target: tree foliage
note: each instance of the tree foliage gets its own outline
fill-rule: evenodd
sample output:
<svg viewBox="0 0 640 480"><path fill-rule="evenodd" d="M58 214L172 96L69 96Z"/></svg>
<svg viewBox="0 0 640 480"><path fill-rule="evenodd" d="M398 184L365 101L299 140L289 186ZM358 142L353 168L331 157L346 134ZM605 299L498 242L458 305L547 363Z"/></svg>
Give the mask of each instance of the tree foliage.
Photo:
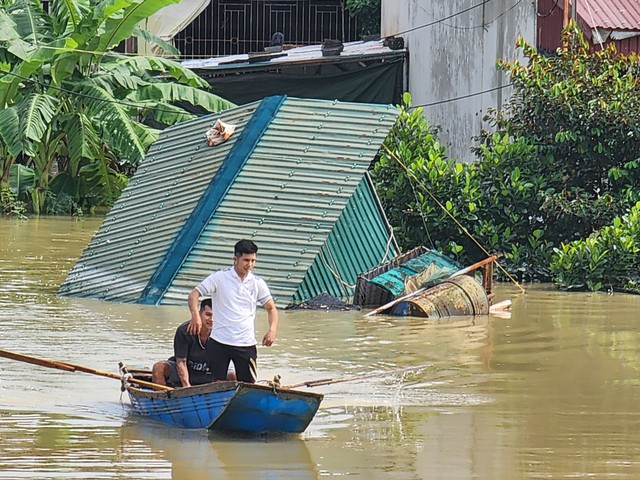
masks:
<svg viewBox="0 0 640 480"><path fill-rule="evenodd" d="M520 39L517 43L527 61L498 61L498 68L508 71L514 86L514 94L504 109L493 111L485 118L489 126L477 136L477 162L457 165L437 142L436 131L405 99L399 121L387 141L374 170L378 191L403 248L426 245L457 256L461 262L472 262L487 251L501 255L501 264L521 278L548 280L554 275L558 284L574 288L630 288L631 275L623 273L616 285L611 274L601 278L602 268L587 269L585 259L597 248L609 272L621 272L629 261L620 251L630 252L629 235L615 225L638 219L628 211L640 198L637 186L640 182L640 109L640 80L637 54L618 55L612 46L590 54L582 35L573 23L563 33L570 48L548 58ZM572 262L581 255L576 274L570 273ZM585 276L580 283L576 277Z"/></svg>
<svg viewBox="0 0 640 480"><path fill-rule="evenodd" d="M554 276L554 282L562 289L617 290L640 293L640 201L627 214L615 218L612 223L584 239L562 244L560 248L556 248L551 263L551 270Z"/></svg>
<svg viewBox="0 0 640 480"><path fill-rule="evenodd" d="M346 4L346 8L350 15L357 18L359 29L359 33L362 35L371 35L380 34L381 22L381 0L347 0Z"/></svg>
<svg viewBox="0 0 640 480"><path fill-rule="evenodd" d="M498 67L509 73L515 92L504 114L492 118L494 126L513 137L523 136L540 147L540 155L550 155L565 177L566 187L558 195L571 199L579 199L582 195L593 202L607 193L615 197L625 196L630 186L637 183L640 173L637 162L640 157L640 110L638 104L640 97L640 65L637 53L621 55L616 52L614 43L594 53L590 53L581 31L573 22L563 33L564 39L571 47L566 51L560 50L556 56L548 57L538 52L521 38L517 42L527 62L498 61Z"/></svg>
<svg viewBox="0 0 640 480"><path fill-rule="evenodd" d="M208 83L172 59L152 57L129 57L113 50L131 35L142 35L147 40L153 38L138 28L138 23L162 8L179 0L51 0L46 12L39 0L4 1L4 8L0 10L0 163L3 189L9 188L9 175L16 162L34 169L36 180L28 195L29 204L36 213L47 211L46 204L60 194L68 195L77 203L90 208L94 205L107 205L116 198L129 173L133 171L157 136L159 128L196 117L183 106L192 104L212 112L228 108L233 104L207 92Z"/></svg>
<svg viewBox="0 0 640 480"><path fill-rule="evenodd" d="M483 147L479 161L472 164L463 164L447 157L445 149L437 141L437 130L427 122L420 108L411 108L409 95L405 94L399 119L387 139L373 170L377 191L401 246L406 249L421 245L425 245L450 255L465 263L472 263L481 259L489 252L503 252L501 262L512 272L544 279L548 274L544 266L551 254L551 246L545 238L544 218L539 213L549 187L549 182L540 171L541 163L529 161L537 156L537 149L523 138L515 139L495 133L492 148Z"/></svg>

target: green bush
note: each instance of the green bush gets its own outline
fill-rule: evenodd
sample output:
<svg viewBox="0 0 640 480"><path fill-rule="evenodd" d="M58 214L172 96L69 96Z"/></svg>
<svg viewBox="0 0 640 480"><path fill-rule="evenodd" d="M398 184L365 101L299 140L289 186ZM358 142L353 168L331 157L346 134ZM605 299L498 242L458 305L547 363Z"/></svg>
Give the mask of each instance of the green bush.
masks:
<svg viewBox="0 0 640 480"><path fill-rule="evenodd" d="M0 188L0 211L2 214L22 219L26 218L26 213L27 209L25 203L17 199L15 194L8 188Z"/></svg>
<svg viewBox="0 0 640 480"><path fill-rule="evenodd" d="M511 139L507 136L493 135L479 150L480 160L472 164L461 164L447 158L445 149L438 142L436 129L427 122L419 108L412 109L410 96L405 94L399 119L386 140L380 156L373 168L373 177L386 214L394 227L397 240L404 249L425 245L449 255L464 263L472 263L486 256L486 251L501 254L503 263L513 272L519 272L521 277L549 279L547 267L553 245L547 238L545 219L540 213L548 193L554 191L549 176L559 184L562 179L544 174L547 170L553 172L546 157L539 157L537 148L527 143L523 138Z"/></svg>
<svg viewBox="0 0 640 480"><path fill-rule="evenodd" d="M640 201L625 215L614 219L611 225L605 227L588 238L561 244L560 248L555 248L550 267L555 283L561 288L569 290L574 289L597 291L598 290L615 290L640 292Z"/></svg>
<svg viewBox="0 0 640 480"><path fill-rule="evenodd" d="M607 288L637 290L638 277L630 267L637 243L622 225L623 219L637 217L629 209L640 200L640 111L637 106L640 95L640 69L637 54L619 55L612 46L591 54L582 35L573 23L563 32L569 48L552 57L544 56L520 39L518 43L527 62L498 62L498 68L508 71L514 86L514 94L504 109L491 111L485 118L489 128L480 132L474 150L478 160L471 164L456 164L437 141L437 129L427 122L420 109L411 109L409 96L405 95L399 120L386 141L378 162L373 167L377 190L402 248L425 245L454 256L462 263L472 263L490 252L499 254L506 270L522 279L547 281L552 279L565 288Z"/></svg>
<svg viewBox="0 0 640 480"><path fill-rule="evenodd" d="M374 165L372 173L378 193L390 222L395 228L396 237L401 245L406 249L428 243L440 250L446 251L451 239L450 232L452 223L444 211L428 198L427 191L435 193L437 198L442 198L450 201L455 193L465 190L464 197L474 196L469 190L475 184L471 180L467 181L463 178L463 165L458 166L446 157L446 150L438 142L436 129L429 125L423 115L420 108L410 110L410 95L405 94L400 116L386 140L378 162ZM419 179L423 186L416 186L415 178ZM402 159L402 165L397 162L396 158Z"/></svg>

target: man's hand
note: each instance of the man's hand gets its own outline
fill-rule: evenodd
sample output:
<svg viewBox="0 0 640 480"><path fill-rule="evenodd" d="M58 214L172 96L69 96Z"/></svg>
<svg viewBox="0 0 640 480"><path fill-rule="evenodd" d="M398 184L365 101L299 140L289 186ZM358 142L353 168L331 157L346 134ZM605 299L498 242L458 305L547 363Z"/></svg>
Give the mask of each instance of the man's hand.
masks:
<svg viewBox="0 0 640 480"><path fill-rule="evenodd" d="M187 332L192 335L197 335L200 333L202 325L202 321L198 312L194 315L192 315L192 317L188 326L187 327Z"/></svg>
<svg viewBox="0 0 640 480"><path fill-rule="evenodd" d="M269 330L265 335L263 338L262 343L263 346L272 346L276 338L276 334L275 331Z"/></svg>

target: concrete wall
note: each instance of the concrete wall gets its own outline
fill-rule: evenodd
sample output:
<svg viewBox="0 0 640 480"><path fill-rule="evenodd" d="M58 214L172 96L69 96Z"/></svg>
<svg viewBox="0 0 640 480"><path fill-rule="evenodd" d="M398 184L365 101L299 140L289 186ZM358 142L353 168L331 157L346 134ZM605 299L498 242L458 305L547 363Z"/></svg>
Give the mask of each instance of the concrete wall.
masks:
<svg viewBox="0 0 640 480"><path fill-rule="evenodd" d="M472 137L479 133L483 125L482 118L490 108L499 108L511 95L512 87L498 88L510 83L508 75L495 69L497 58L514 59L518 53L515 48L516 38L521 34L529 43L534 43L536 19L535 1L527 0L492 0L484 3L480 0L382 0L382 36L388 36L400 33L409 51L409 90L412 95L413 105L426 105L424 111L429 123L442 127L439 137L442 144L448 147L450 156L464 162L472 161L474 157L470 150L474 143ZM467 9L471 10L442 21L437 21ZM449 100L472 95L455 101ZM476 93L496 89L484 94Z"/></svg>

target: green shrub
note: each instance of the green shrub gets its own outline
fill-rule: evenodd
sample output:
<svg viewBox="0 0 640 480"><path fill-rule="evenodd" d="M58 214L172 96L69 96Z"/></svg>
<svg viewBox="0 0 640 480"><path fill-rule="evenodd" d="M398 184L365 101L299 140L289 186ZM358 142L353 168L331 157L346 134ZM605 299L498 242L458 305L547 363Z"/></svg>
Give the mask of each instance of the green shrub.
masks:
<svg viewBox="0 0 640 480"><path fill-rule="evenodd" d="M405 94L400 116L385 143L379 159L373 168L373 177L385 211L395 231L396 237L404 250L423 244L449 255L464 263L472 263L486 256L486 252L502 254L501 262L512 272L526 278L549 279L547 268L553 245L549 240L544 216L540 212L548 193L553 192L552 181L560 183L562 179L554 177L547 158L540 159L537 149L522 138L514 139L497 134L489 138L479 150L480 161L472 164L461 164L447 158L445 149L438 142L436 129L427 122L419 108L411 109L409 95Z"/></svg>
<svg viewBox="0 0 640 480"><path fill-rule="evenodd" d="M560 248L555 248L550 267L554 281L559 287L568 290L575 289L596 291L601 290L615 290L640 292L640 201L625 215L614 219L611 225L605 227L585 239L561 244Z"/></svg>
<svg viewBox="0 0 640 480"><path fill-rule="evenodd" d="M0 191L0 211L2 214L22 219L25 219L27 210L25 203L17 199L13 192L8 188L2 188Z"/></svg>
<svg viewBox="0 0 640 480"><path fill-rule="evenodd" d="M394 227L397 240L403 248L407 249L420 245L427 245L457 257L463 250L458 244L462 239L462 235L446 212L452 214L464 225L466 221L476 221L478 183L473 177L473 172L465 166L447 158L445 148L438 143L436 130L425 119L420 108L410 109L410 94L405 94L400 116L385 142L378 161L374 164L372 173L377 191L389 220ZM432 199L441 199L444 210ZM401 165L396 159L401 159Z"/></svg>

